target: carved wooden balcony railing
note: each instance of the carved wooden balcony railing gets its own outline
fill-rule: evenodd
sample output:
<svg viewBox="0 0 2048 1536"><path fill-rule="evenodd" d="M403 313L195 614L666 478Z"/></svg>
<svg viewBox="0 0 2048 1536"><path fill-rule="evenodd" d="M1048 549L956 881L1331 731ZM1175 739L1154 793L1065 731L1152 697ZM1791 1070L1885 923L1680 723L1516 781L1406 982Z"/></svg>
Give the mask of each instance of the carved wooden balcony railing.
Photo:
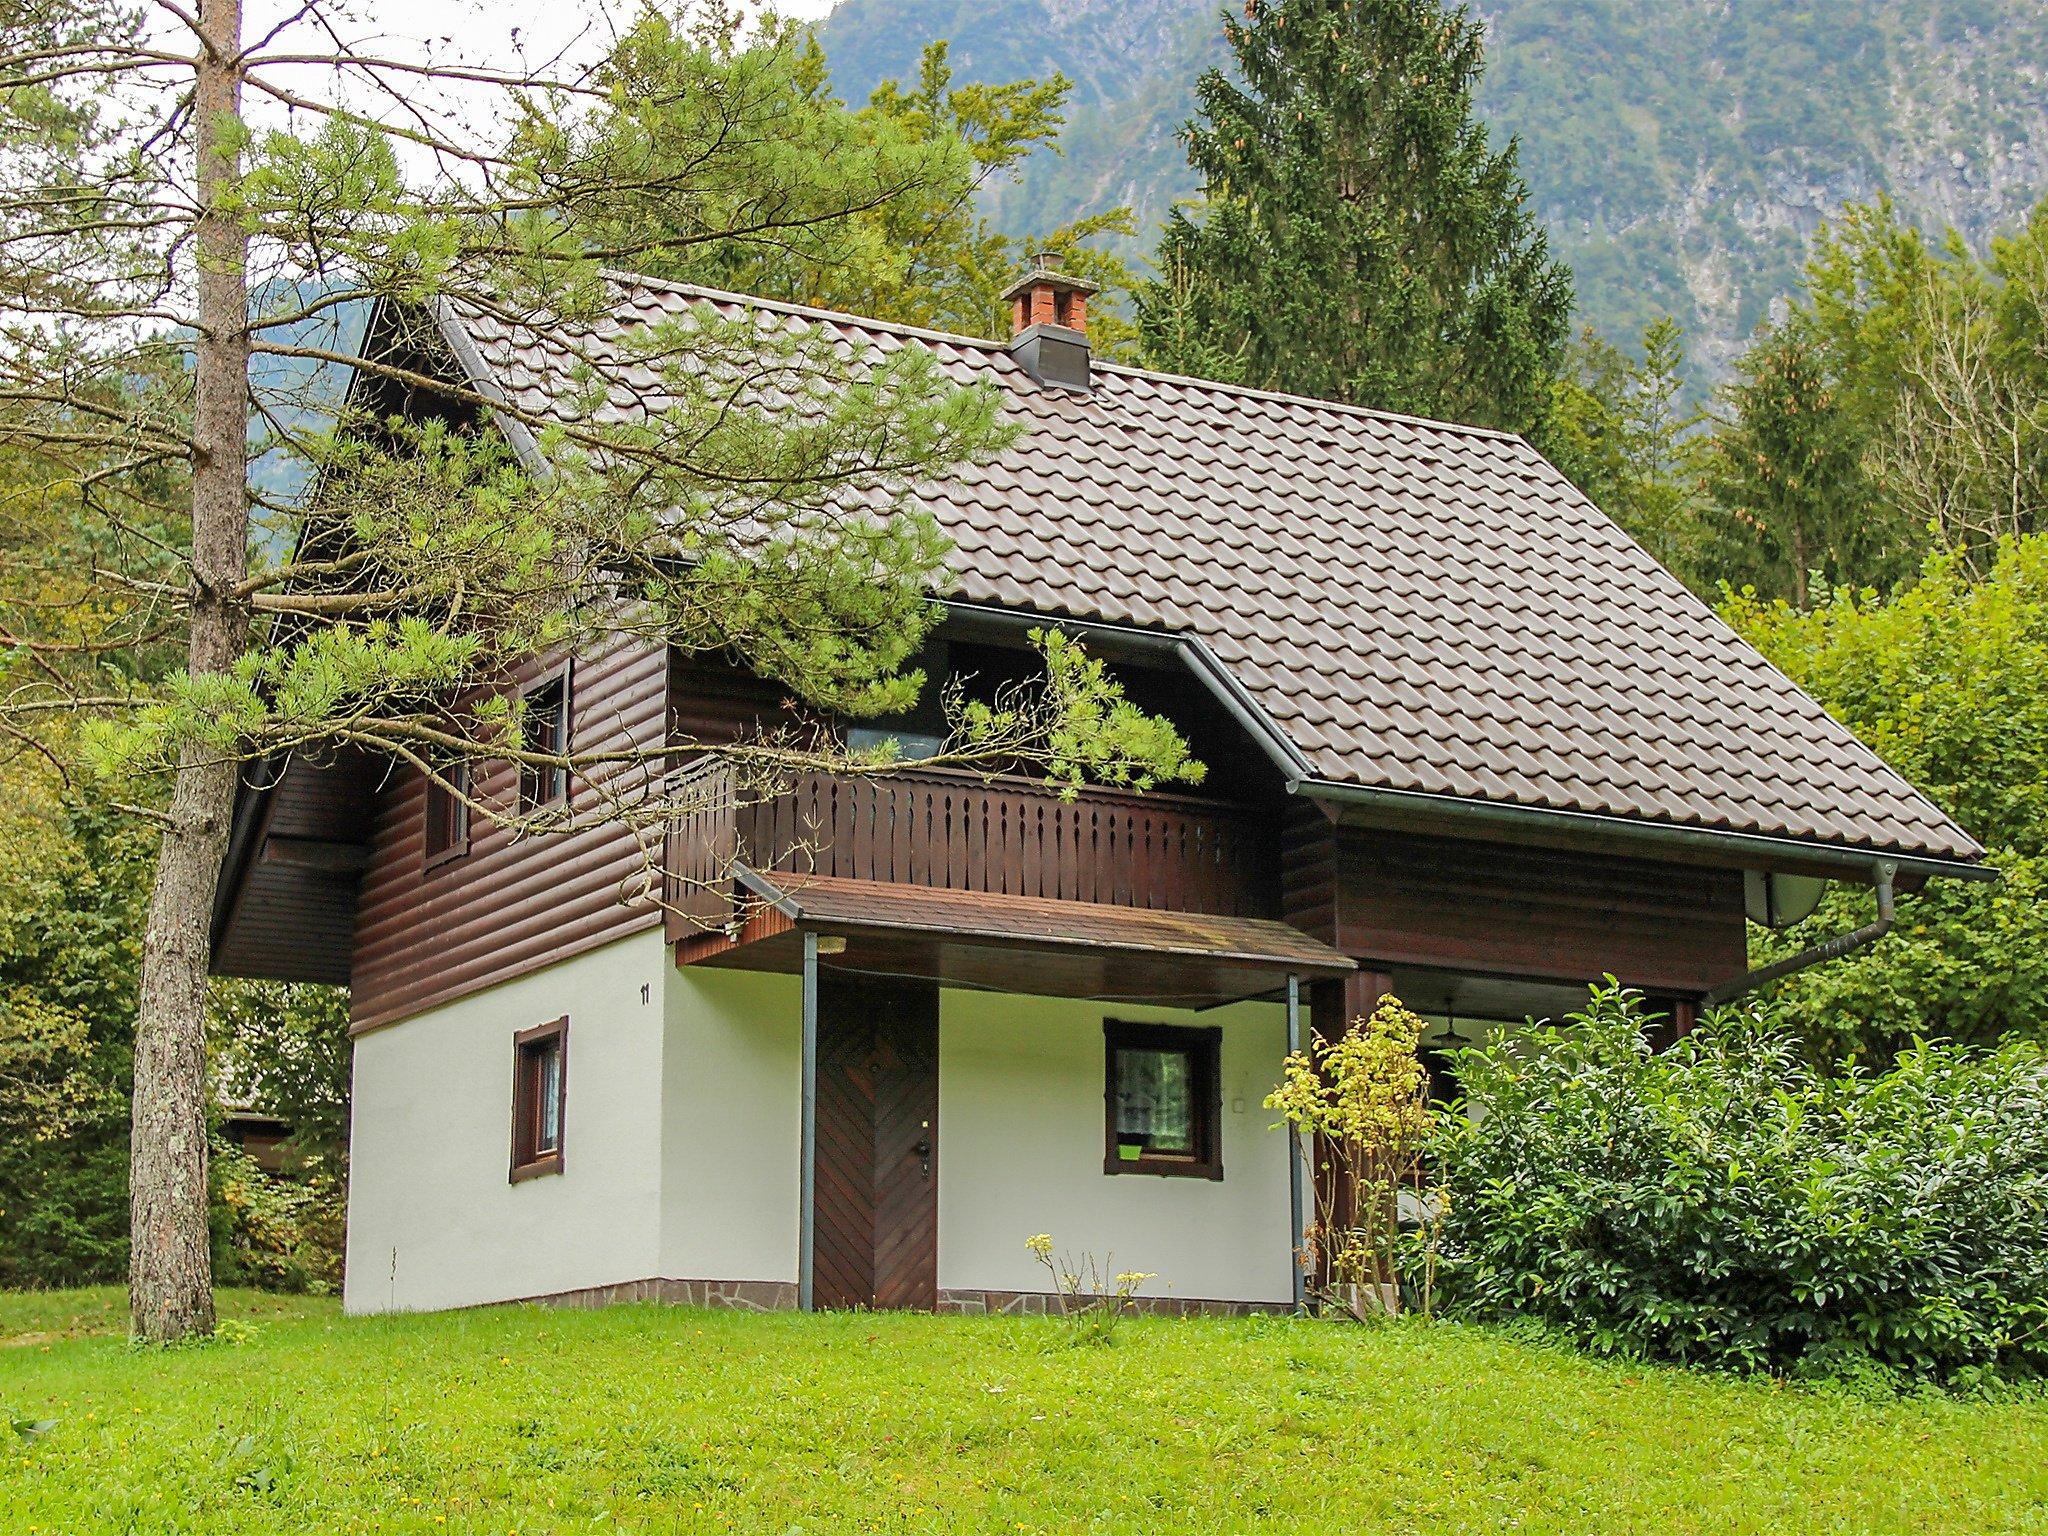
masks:
<svg viewBox="0 0 2048 1536"><path fill-rule="evenodd" d="M671 936L723 925L732 913L730 869L735 859L759 871L878 880L1005 894L1243 916L1273 916L1276 876L1274 839L1262 819L1247 809L1178 796L1089 789L1070 802L1033 781L933 770L906 770L867 776L803 775L776 792L742 791L730 766L709 756L671 776L671 794L688 807L668 833L667 896Z"/></svg>

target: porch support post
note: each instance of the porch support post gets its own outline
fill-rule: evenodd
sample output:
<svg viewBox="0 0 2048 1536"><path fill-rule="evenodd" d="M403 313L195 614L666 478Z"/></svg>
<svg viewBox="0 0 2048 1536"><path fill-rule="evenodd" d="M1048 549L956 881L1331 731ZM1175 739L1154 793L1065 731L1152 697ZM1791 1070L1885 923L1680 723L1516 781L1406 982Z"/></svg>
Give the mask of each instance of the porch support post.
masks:
<svg viewBox="0 0 2048 1536"><path fill-rule="evenodd" d="M818 958L817 935L808 931L803 934L800 1159L800 1202L798 1274L799 1309L806 1312L814 1310L814 1257L816 1189L816 1121L818 1021Z"/></svg>
<svg viewBox="0 0 2048 1536"><path fill-rule="evenodd" d="M1299 1128L1290 1125L1288 1148L1292 1291L1294 1305L1298 1309L1304 1304L1306 1275L1303 1263L1306 1240L1304 1200L1304 1151ZM1301 1049L1300 978L1289 973L1286 992L1286 1024L1287 1050L1290 1056Z"/></svg>

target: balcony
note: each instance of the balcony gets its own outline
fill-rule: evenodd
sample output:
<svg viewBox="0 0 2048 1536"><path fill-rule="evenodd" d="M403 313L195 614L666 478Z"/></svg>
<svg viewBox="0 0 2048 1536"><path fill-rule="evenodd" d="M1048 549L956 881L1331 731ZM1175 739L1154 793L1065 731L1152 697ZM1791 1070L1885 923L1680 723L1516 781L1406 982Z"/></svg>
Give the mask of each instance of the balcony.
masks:
<svg viewBox="0 0 2048 1536"><path fill-rule="evenodd" d="M735 862L763 871L1239 917L1269 917L1276 906L1275 840L1263 818L1246 809L1175 795L1088 789L1069 802L1036 781L951 771L904 770L872 775L805 774L770 792L743 791L730 764L709 756L671 776L670 792L689 807L667 833L665 897L670 938L721 928L734 916L731 870Z"/></svg>

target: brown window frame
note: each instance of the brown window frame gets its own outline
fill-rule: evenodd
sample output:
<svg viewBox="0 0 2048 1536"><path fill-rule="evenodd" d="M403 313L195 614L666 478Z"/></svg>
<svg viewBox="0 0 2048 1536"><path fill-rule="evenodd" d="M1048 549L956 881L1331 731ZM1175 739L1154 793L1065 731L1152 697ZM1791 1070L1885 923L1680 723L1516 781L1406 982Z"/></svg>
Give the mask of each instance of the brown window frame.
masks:
<svg viewBox="0 0 2048 1536"><path fill-rule="evenodd" d="M429 871L464 856L471 850L471 813L466 799L471 777L470 764L466 759L453 762L440 770L454 787L445 787L430 776L424 780L423 867ZM450 830L448 842L437 848L435 837L437 817L447 817Z"/></svg>
<svg viewBox="0 0 2048 1536"><path fill-rule="evenodd" d="M564 1016L516 1033L513 1042L512 1127L509 1183L563 1172L566 1136L568 1016ZM554 1147L544 1150L539 1146L541 1093L535 1064L544 1058L544 1048L551 1043L557 1048L557 1123Z"/></svg>
<svg viewBox="0 0 2048 1536"><path fill-rule="evenodd" d="M1105 1019L1104 1024L1105 1100L1104 1172L1108 1175L1131 1174L1220 1180L1224 1177L1222 1152L1221 1027L1201 1027ZM1188 1053L1192 1063L1195 1154L1143 1154L1132 1160L1121 1156L1117 1134L1117 1054L1122 1049L1174 1050Z"/></svg>
<svg viewBox="0 0 2048 1536"><path fill-rule="evenodd" d="M517 771L519 809L523 814L569 803L571 793L570 776L566 766L546 769L520 762ZM528 681L519 691L523 715L535 696L552 688L559 690L560 709L558 738L551 750L563 756L570 752L572 737L573 701L571 661L565 660ZM546 795L541 794L543 774L549 776Z"/></svg>

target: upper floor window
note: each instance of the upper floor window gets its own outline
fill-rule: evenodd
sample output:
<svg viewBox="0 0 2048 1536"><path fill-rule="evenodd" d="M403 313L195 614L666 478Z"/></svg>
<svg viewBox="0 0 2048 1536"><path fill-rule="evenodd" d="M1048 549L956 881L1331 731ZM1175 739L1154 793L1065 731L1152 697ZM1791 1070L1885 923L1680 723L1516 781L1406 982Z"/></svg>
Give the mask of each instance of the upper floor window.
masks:
<svg viewBox="0 0 2048 1536"><path fill-rule="evenodd" d="M1220 1029L1105 1021L1106 1090L1106 1173L1144 1173L1221 1179Z"/></svg>
<svg viewBox="0 0 2048 1536"><path fill-rule="evenodd" d="M562 756L569 750L570 692L570 670L566 663L528 686L523 695L524 745L529 752ZM521 763L519 774L520 811L529 812L565 801L568 793L568 769L562 764Z"/></svg>
<svg viewBox="0 0 2048 1536"><path fill-rule="evenodd" d="M564 1112L566 1095L566 1016L520 1032L514 1038L511 1178L513 1182L562 1170Z"/></svg>
<svg viewBox="0 0 2048 1536"><path fill-rule="evenodd" d="M424 848L426 864L430 867L467 852L470 838L470 807L467 800L470 779L468 761L460 761L441 769L441 779L428 778L425 787L425 815Z"/></svg>

